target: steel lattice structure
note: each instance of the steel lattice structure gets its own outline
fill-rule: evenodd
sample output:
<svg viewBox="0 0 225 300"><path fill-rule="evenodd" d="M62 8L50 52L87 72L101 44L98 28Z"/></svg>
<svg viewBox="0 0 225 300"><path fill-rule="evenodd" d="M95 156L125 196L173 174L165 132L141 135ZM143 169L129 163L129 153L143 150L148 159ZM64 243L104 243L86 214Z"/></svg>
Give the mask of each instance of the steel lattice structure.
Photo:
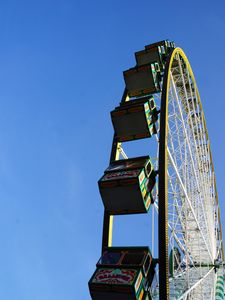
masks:
<svg viewBox="0 0 225 300"><path fill-rule="evenodd" d="M183 255L180 265L176 270L174 278L169 279L165 271L161 271L160 286L164 285L166 289L161 289L161 299L215 299L215 278L214 265L216 260L222 261L223 257L222 235L214 170L207 129L199 94L193 73L189 63L184 53L180 48L176 48L168 59L164 77L162 93L160 133L160 144L159 167L163 176L159 176L159 209L161 208L163 214L159 214L159 220L164 223L164 228L160 227L159 236L164 235L165 239L159 247L160 259L165 266L169 265L167 251L175 245L182 249Z"/></svg>

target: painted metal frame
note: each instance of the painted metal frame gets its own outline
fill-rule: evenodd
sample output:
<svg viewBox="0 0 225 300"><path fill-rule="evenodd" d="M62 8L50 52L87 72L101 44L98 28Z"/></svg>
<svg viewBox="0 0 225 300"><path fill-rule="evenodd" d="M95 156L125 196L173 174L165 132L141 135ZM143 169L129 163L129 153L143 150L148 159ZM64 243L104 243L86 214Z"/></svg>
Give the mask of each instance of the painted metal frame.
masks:
<svg viewBox="0 0 225 300"><path fill-rule="evenodd" d="M102 245L102 255L103 253L105 248L112 246L113 226L113 215L110 215L105 209L104 213L103 226ZM114 134L113 140L110 158L110 163L119 159L120 154L126 158L128 158L127 157L123 150L121 146L121 142L117 142L117 141ZM129 97L126 89L125 89L122 97L121 102L124 102L129 101Z"/></svg>

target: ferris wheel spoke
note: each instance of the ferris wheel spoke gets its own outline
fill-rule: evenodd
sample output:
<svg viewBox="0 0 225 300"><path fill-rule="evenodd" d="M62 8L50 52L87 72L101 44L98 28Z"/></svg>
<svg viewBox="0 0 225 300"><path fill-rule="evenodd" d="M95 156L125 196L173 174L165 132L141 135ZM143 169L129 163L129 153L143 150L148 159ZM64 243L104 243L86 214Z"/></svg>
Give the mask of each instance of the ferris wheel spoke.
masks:
<svg viewBox="0 0 225 300"><path fill-rule="evenodd" d="M171 77L172 87L173 93L175 97L174 97L176 100L179 113L181 122L184 135L184 140L186 141L188 148L189 154L191 161L192 166L195 179L196 180L198 189L199 189L199 185L197 176L196 171L196 167L194 161L192 152L190 144L190 138L187 133L186 125L184 119L184 117L182 111L181 105L178 98L177 92L174 81L172 74L171 73Z"/></svg>
<svg viewBox="0 0 225 300"><path fill-rule="evenodd" d="M200 160L199 167L200 171L199 174L203 183L204 199L205 201L204 206L204 210L207 216L207 222L209 234L210 239L209 240L212 250L215 256L215 246L216 242L214 233L212 231L210 232L209 228L215 228L215 223L212 212L214 210L215 202L215 193L213 193L214 187L214 181L213 179L214 175L209 147L208 136L204 116L204 114L200 106L200 112L193 115L195 119L191 118L192 133L193 132L197 133L197 140L202 142L197 146L197 150L196 157ZM197 99L196 90L194 86L194 91L190 88L192 102L192 106L193 106L194 99ZM186 70L189 81L189 86L191 86L189 70ZM210 197L206 191L211 190ZM202 167L202 161L205 162ZM214 199L213 197L214 194Z"/></svg>
<svg viewBox="0 0 225 300"><path fill-rule="evenodd" d="M179 65L182 79L184 96L182 96L182 101L186 103L185 109L188 110L189 114L190 114L189 119L191 120L186 120L189 125L189 129L191 129L191 134L193 138L192 141L194 141L193 145L195 146L196 156L196 157L199 162L200 156L197 154L201 153L201 155L203 155L202 151L205 151L207 143L208 143L208 138L206 138L206 133L205 129L203 134L203 130L204 126L206 128L202 110L200 109L196 99L197 99L196 90L195 86L193 86L191 81L191 77L187 68L186 69L186 75L184 75L184 70L182 69L180 59L179 60ZM198 146L196 141L202 141L203 148ZM187 86L189 91L188 93L187 88ZM190 102L189 100L191 100L191 104ZM185 80L186 77L186 82ZM200 165L199 163L198 166Z"/></svg>
<svg viewBox="0 0 225 300"><path fill-rule="evenodd" d="M184 77L184 72L182 68L181 67L181 63L179 58L179 63L182 81L183 84L183 88L185 99L182 99L183 103L185 101L186 105L185 107L188 112L189 115L186 121L191 126L188 126L190 133L192 137L192 143L195 148L196 158L198 162L197 166L200 166L200 157L206 154L207 150L206 149L208 142L206 131L202 132L204 127L206 128L204 119L203 118L203 113L196 101L197 101L196 89L194 85L193 87L191 80L191 77L187 68L185 69L186 74ZM201 141L202 146L201 148L197 142L197 141ZM187 86L189 91L188 93L187 88ZM205 179L206 176L202 177ZM191 99L191 105L190 103L189 99L190 101ZM186 82L185 80L184 78L186 78ZM204 171L206 171L205 168ZM203 191L205 190L204 188Z"/></svg>
<svg viewBox="0 0 225 300"><path fill-rule="evenodd" d="M191 162L192 169L191 173L194 174L195 181L197 184L197 190L200 191L199 184L199 179L197 176L196 172L196 168L193 157L190 142L190 137L188 136L184 120L184 117L182 112L181 105L179 101L175 85L173 78L171 73L171 80L173 88L172 87L173 93L173 99L176 99L176 101L178 109L179 119L181 123L182 133L183 134L182 139L186 141L186 145L185 149L188 153L188 157L190 157L189 161ZM200 208L201 212L199 215L203 216L203 228L205 228L206 229L204 234L207 238L209 244L211 245L211 243L209 237L209 226L206 219L204 207L200 196L200 201L199 201L201 206ZM173 142L171 137L172 137L171 131L169 126L169 139L170 143L169 145L173 152L173 156L176 164L177 166L177 161ZM180 158L179 156L181 162L181 166L185 166L189 164L182 161L185 159L185 156L180 154ZM191 178L193 181L192 176L188 176L186 175L190 175L186 173L186 171L184 167L182 171L183 175L183 178ZM175 118L176 114L175 111L175 107L172 114L175 120L176 124L176 128L178 128L177 119L178 118ZM176 139L180 142L178 142L178 147L181 153L181 147L180 138L179 134L177 134L178 138ZM172 135L175 135L174 131ZM187 188L187 184L183 184L186 185Z"/></svg>
<svg viewBox="0 0 225 300"><path fill-rule="evenodd" d="M169 159L172 165L175 172L176 172L176 176L180 186L182 192L185 198L193 218L193 222L192 224L194 225L195 229L193 227L192 230L194 229L193 233L194 232L197 230L199 232L203 242L204 246L204 248L208 254L205 258L213 262L213 258L208 246L207 242L204 236L204 234L200 225L193 207L188 195L187 191L183 183L176 165L169 149L168 147L167 149ZM191 228L188 229L191 230Z"/></svg>
<svg viewBox="0 0 225 300"><path fill-rule="evenodd" d="M186 300L184 299L193 300L202 300L206 299L213 300L215 296L215 283L216 279L214 267L199 267L195 268L191 267L184 269L184 265L182 269L174 277L169 279L170 287L170 299L177 300ZM157 283L153 291L153 299L158 299L159 290L158 283Z"/></svg>
<svg viewBox="0 0 225 300"><path fill-rule="evenodd" d="M200 186L200 190L202 193L202 197L200 198L201 206L201 213L204 217L205 226L207 230L208 241L213 254L215 255L215 236L211 230L210 232L210 228L214 228L215 224L212 216L213 206L213 200L211 196L209 200L209 195L208 191L211 189L212 177L211 166L212 166L210 154L208 144L208 137L205 123L204 114L200 106L200 104L196 104L197 100L196 87L192 83L191 77L187 67L185 70L186 73L184 77L184 70L181 67L181 63L179 59L180 70L181 71L184 90L185 98L191 100L191 102L186 100L188 111L191 112L194 106L198 111L189 115L190 122L187 118L186 123L190 125L188 127L190 132L190 136L192 136L192 143L194 147L193 152L195 156L197 162L198 170L198 175ZM184 78L187 78L186 85ZM187 89L190 91L188 95ZM204 161L204 164L201 162Z"/></svg>
<svg viewBox="0 0 225 300"><path fill-rule="evenodd" d="M179 274L174 278L170 280L170 294L173 299L181 300L186 299L197 299L195 300L201 299L201 300L205 299L204 296L207 296L212 293L211 290L214 289L214 268L201 267L197 268L191 268Z"/></svg>

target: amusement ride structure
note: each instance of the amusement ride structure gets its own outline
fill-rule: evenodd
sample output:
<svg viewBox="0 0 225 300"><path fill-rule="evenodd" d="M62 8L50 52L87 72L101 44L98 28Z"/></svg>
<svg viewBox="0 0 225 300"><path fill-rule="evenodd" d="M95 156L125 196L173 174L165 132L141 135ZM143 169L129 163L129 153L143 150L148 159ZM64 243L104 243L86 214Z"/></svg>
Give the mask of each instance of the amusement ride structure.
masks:
<svg viewBox="0 0 225 300"><path fill-rule="evenodd" d="M194 75L188 60L181 48L176 48L173 42L166 40L145 46L144 50L135 53L136 66L124 72L125 89L120 104L111 113L114 134L109 165L98 183L104 207L104 215L102 249L102 255L97 264L96 269L89 282L90 293L93 300L139 300L156 299L165 300L176 299L215 300L224 299L224 259L222 231L215 176L209 139L204 115ZM114 215L148 213L151 209L157 216L159 230L155 230L153 215L149 214L152 219L152 234L157 235L158 247L158 257L153 257L151 249L147 246L133 247L112 247L112 228ZM129 143L150 138L151 155L128 158L122 146Z"/></svg>

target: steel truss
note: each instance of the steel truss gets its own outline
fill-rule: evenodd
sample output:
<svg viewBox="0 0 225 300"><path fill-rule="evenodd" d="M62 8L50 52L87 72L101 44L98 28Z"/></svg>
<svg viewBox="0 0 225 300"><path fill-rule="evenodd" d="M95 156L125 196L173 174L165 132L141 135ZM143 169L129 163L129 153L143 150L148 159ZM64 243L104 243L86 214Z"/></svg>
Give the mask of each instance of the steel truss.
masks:
<svg viewBox="0 0 225 300"><path fill-rule="evenodd" d="M159 244L159 291L160 299L215 299L215 287L216 274L214 266L215 260L222 260L223 256L221 229L214 170L205 120L194 76L186 56L181 49L176 48L168 59L164 77L161 107L161 115L159 137L160 144L159 161L159 221L161 225L159 229L159 239L164 235ZM168 258L169 252L176 247L180 250L181 258L174 268L171 275L167 269L169 264Z"/></svg>

